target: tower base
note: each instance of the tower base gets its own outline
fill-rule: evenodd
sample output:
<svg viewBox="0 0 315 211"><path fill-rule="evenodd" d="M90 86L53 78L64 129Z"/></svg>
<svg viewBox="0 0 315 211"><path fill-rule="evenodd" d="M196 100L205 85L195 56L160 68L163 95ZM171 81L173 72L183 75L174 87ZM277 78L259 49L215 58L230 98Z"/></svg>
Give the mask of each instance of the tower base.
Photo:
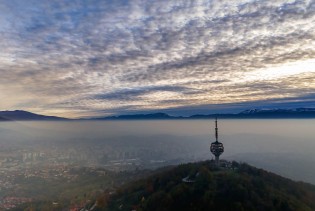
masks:
<svg viewBox="0 0 315 211"><path fill-rule="evenodd" d="M220 163L219 156L215 156L215 164L218 168L220 165Z"/></svg>

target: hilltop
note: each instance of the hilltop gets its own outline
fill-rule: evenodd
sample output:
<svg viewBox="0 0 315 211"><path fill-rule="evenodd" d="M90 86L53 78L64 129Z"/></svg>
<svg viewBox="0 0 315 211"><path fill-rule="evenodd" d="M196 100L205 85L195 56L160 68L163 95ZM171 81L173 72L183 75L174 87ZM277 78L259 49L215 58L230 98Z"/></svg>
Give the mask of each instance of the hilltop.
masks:
<svg viewBox="0 0 315 211"><path fill-rule="evenodd" d="M166 168L145 179L126 185L118 190L114 195L104 194L97 200L98 208L92 210L109 210L113 211L118 210L148 210L152 211L183 210L222 210L283 210L315 210L315 186L300 182L295 182L264 170L253 167L246 164L240 164L234 161L230 169L218 169L212 166L210 161L196 163L186 164L171 168Z"/></svg>

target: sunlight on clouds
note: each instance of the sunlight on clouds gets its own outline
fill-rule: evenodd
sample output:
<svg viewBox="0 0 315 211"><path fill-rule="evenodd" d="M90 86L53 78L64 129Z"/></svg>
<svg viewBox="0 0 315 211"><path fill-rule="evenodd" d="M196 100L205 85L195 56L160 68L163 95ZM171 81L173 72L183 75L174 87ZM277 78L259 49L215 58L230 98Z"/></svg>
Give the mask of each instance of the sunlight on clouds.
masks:
<svg viewBox="0 0 315 211"><path fill-rule="evenodd" d="M147 94L143 95L142 94L142 98L149 100L150 99L154 101L156 100L165 99L173 99L180 98L179 94L177 93L166 91L157 91L155 92L153 93L155 94L145 95Z"/></svg>
<svg viewBox="0 0 315 211"><path fill-rule="evenodd" d="M243 74L240 80L238 81L233 81L236 83L244 82L259 81L264 81L275 80L289 77L296 76L297 80L299 78L299 74L308 73L314 73L315 75L315 59L309 59L311 60L293 62L289 63L282 64L271 67L260 69L247 73ZM309 84L310 87L315 88L315 84ZM295 82L300 83L299 79Z"/></svg>
<svg viewBox="0 0 315 211"><path fill-rule="evenodd" d="M276 0L272 1L254 0L232 1L228 0L146 1L136 0L98 1L84 4L80 1L71 1L66 4L62 0L54 3L47 0L19 1L3 1L0 7L0 84L1 96L0 110L11 109L21 109L47 114L73 117L77 116L100 115L164 109L178 109L182 107L199 106L206 107L226 103L231 105L243 102L253 102L266 100L279 102L293 97L305 102L314 100L315 78L314 74L315 52L315 1Z"/></svg>

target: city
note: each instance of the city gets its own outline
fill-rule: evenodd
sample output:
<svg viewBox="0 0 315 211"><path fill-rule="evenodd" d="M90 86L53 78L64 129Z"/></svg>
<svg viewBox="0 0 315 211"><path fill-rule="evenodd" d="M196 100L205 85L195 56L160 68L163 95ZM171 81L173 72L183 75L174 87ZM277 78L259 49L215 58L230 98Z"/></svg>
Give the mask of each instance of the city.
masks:
<svg viewBox="0 0 315 211"><path fill-rule="evenodd" d="M137 148L135 146L125 147L121 145L111 146L102 144L90 146L87 143L79 142L71 147L64 147L64 143L60 145L56 144L47 146L45 145L29 145L28 149L15 147L2 147L0 157L0 172L2 176L0 180L0 209L8 210L19 206L26 203L51 200L51 202L60 203L57 196L69 186L69 192L65 195L59 195L59 199L72 201L80 204L86 204L88 200L92 200L101 192L107 190L111 191L120 184L130 179L130 174L135 173L134 178L144 176L145 169L155 169L163 166L182 163L196 159L192 153L189 157L189 149L179 145L165 145L157 144L153 149L145 146ZM71 190L75 186L80 187L81 196L78 196L76 190ZM89 187L84 188L78 184L84 184L83 181L87 181Z"/></svg>

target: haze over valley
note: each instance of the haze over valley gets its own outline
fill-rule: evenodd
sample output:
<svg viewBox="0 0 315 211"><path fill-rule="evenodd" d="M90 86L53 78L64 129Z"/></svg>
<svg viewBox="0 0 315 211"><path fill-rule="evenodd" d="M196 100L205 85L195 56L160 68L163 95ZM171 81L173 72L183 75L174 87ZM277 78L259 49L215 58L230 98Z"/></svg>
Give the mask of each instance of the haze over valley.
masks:
<svg viewBox="0 0 315 211"><path fill-rule="evenodd" d="M167 210L267 210L313 210L315 198L315 167L315 143L314 139L315 109L315 1L309 0L122 0L0 0L0 210L25 211L112 211L116 210L159 211L162 205ZM273 172L290 179L282 178L266 171Z"/></svg>

